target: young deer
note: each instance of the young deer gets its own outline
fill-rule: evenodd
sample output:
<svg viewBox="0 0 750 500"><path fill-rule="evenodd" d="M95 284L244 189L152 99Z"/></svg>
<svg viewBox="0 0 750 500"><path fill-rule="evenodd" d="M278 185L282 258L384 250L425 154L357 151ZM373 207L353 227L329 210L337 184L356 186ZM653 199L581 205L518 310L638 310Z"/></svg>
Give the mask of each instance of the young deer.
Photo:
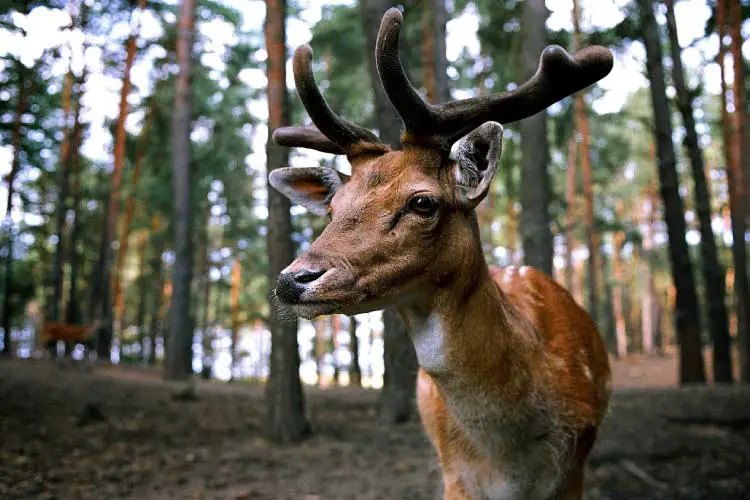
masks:
<svg viewBox="0 0 750 500"><path fill-rule="evenodd" d="M295 202L331 220L319 238L280 274L275 293L281 305L304 319L334 312L351 315L396 305L406 325L419 359L417 400L422 423L437 452L442 470L444 499L579 499L582 495L583 468L608 405L610 393L610 372L607 353L593 322L564 289L540 271L526 267L491 270L484 260L475 208L486 195L499 161L503 124L525 118L605 77L612 68L612 55L603 47L589 47L572 56L558 46L544 50L537 73L525 84L507 94L478 97L440 105L426 104L412 87L399 61L398 44L403 15L393 8L383 16L376 47L377 68L388 97L404 122L403 151L393 151L369 131L341 119L329 108L314 81L311 66L312 50L304 44L295 51L293 63L297 91L316 127L284 127L272 135L278 144L346 155L352 167L351 177L324 167L276 169L270 175L270 184ZM448 158L452 145L464 136L457 148L457 161Z"/></svg>

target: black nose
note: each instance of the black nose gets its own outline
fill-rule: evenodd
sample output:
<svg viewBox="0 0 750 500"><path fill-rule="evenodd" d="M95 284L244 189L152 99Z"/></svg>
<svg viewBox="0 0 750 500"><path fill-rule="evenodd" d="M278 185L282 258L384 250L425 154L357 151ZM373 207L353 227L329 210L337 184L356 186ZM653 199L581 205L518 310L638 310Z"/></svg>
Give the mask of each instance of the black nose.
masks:
<svg viewBox="0 0 750 500"><path fill-rule="evenodd" d="M310 283L316 280L320 277L327 271L321 270L305 269L291 273L294 280L298 283L305 284Z"/></svg>
<svg viewBox="0 0 750 500"><path fill-rule="evenodd" d="M301 295L306 289L306 285L313 282L325 274L326 270L306 269L287 273L282 273L279 277L276 288L276 296L286 303L294 303L298 302Z"/></svg>

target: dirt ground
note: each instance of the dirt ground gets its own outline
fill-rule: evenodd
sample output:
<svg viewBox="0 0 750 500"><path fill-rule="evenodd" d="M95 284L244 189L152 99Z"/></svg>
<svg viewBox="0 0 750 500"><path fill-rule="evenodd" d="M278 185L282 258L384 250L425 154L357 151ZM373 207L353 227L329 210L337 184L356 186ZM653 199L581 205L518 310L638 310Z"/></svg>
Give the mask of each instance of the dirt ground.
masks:
<svg viewBox="0 0 750 500"><path fill-rule="evenodd" d="M416 420L392 429L375 424L376 391L350 389L307 389L308 410L315 434L300 445L279 447L262 439L263 391L259 385L200 382L197 401L179 401L173 397L183 386L162 382L154 372L35 361L0 361L0 499L296 499L305 500L344 499L434 499L438 480L437 462ZM632 360L615 363L615 393L610 414L591 459L587 479L587 499L750 499L750 387L669 389L674 382L674 359Z"/></svg>

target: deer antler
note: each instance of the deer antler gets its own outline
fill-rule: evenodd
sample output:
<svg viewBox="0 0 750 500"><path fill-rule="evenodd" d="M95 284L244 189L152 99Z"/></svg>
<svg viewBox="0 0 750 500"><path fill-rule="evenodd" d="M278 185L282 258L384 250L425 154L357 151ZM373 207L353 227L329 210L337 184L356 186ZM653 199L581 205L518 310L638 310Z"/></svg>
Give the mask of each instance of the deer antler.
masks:
<svg viewBox="0 0 750 500"><path fill-rule="evenodd" d="M510 92L461 100L441 105L433 105L425 102L410 83L399 58L398 49L399 34L403 20L401 12L395 8L391 8L384 14L376 42L376 63L380 79L391 102L406 126L402 141L433 146L449 151L453 143L470 131L487 121L496 121L504 124L520 120L538 113L556 102L598 81L611 71L613 64L612 54L604 47L592 46L579 51L572 56L559 46L549 46L542 53L537 73L527 82Z"/></svg>
<svg viewBox="0 0 750 500"><path fill-rule="evenodd" d="M296 89L301 100L316 127L282 127L273 132L273 139L277 144L293 147L304 147L330 153L352 155L367 151L382 153L390 149L381 143L377 136L368 130L343 119L333 112L322 95L314 79L312 68L312 49L306 44L298 47L295 51L293 59L293 70Z"/></svg>

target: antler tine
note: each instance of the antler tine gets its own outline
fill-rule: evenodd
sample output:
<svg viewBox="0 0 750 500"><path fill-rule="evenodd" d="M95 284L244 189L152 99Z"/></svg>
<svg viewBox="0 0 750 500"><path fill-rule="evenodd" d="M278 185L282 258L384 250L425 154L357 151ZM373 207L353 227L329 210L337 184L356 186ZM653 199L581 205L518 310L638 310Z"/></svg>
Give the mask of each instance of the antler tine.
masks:
<svg viewBox="0 0 750 500"><path fill-rule="evenodd" d="M606 76L612 69L613 59L609 49L595 45L579 51L572 56L559 46L549 46L543 51L537 72L531 79L516 89L510 92L461 100L442 105L431 105L422 99L408 80L398 54L398 41L403 18L399 10L391 7L382 19L376 46L376 60L379 75L387 95L405 123L405 142L424 143L448 150L456 140L486 121L495 121L506 124L532 116L566 97L585 88Z"/></svg>
<svg viewBox="0 0 750 500"><path fill-rule="evenodd" d="M352 154L365 150L387 151L387 147L381 143L376 135L364 128L351 123L341 118L331 110L321 93L314 79L312 68L312 49L306 44L298 47L295 51L293 59L293 70L296 88L299 96L304 106L317 128L305 127L288 127L277 130L274 134L274 139L277 143L287 146L307 147L325 152Z"/></svg>
<svg viewBox="0 0 750 500"><path fill-rule="evenodd" d="M292 126L277 128L273 133L273 141L282 146L293 147L301 147L334 154L347 154L344 149L329 139L315 127L303 127Z"/></svg>

